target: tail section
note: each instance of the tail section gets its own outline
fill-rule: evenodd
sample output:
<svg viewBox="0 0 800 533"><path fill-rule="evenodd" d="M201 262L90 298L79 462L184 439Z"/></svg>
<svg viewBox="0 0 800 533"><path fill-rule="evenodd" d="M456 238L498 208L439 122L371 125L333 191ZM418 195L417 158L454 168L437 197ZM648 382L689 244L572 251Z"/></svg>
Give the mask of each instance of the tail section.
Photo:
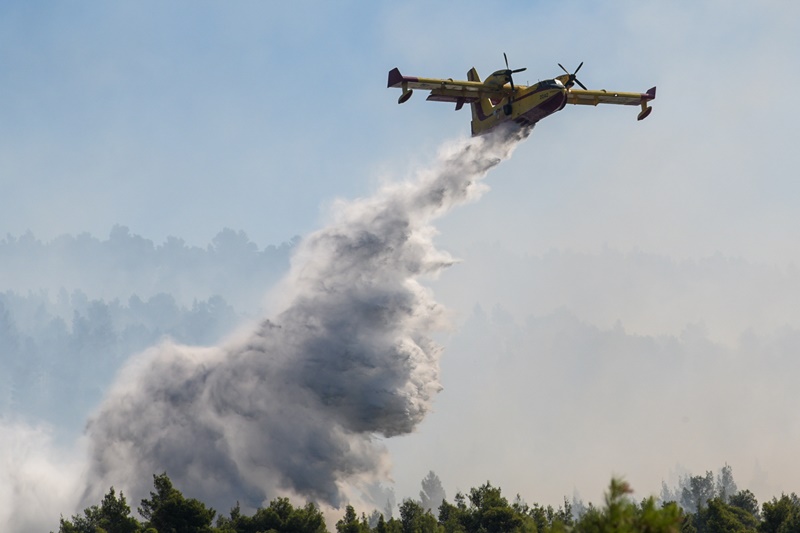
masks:
<svg viewBox="0 0 800 533"><path fill-rule="evenodd" d="M472 134L476 135L480 133L488 126L482 122L492 116L494 107L489 99L485 97L480 97L477 102L473 102L470 104L472 113L472 120L471 124L472 128ZM474 66L467 74L467 79L470 81L481 82L480 78Z"/></svg>

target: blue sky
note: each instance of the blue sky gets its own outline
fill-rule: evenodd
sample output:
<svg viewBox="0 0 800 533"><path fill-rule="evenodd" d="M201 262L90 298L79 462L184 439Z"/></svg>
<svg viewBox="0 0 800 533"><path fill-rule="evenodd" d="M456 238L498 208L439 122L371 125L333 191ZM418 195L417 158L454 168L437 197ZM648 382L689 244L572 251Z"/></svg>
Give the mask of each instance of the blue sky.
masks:
<svg viewBox="0 0 800 533"><path fill-rule="evenodd" d="M350 196L369 191L376 167L395 167L412 153L429 155L441 137L468 132L468 112L452 113L448 106L422 106L419 99L401 109L385 86L386 72L394 66L423 75L461 76L473 65L485 72L497 68L506 50L516 65L527 65L533 78L553 76L558 61L575 65L584 59L595 68L583 70L598 83L654 79L646 62L598 61L562 29L572 24L573 13L519 3L505 4L512 14L498 32L479 2L457 10L418 3L277 4L256 2L228 4L209 2L85 4L4 3L2 67L3 105L3 178L24 201L3 210L3 228L17 235L29 229L46 240L61 232L91 231L102 236L117 222L158 241L171 233L203 245L223 225L243 229L262 245L290 238L313 227L320 205L335 195ZM614 35L611 27L603 32L601 43ZM639 76L614 76L627 68ZM486 33L499 43L486 47Z"/></svg>
<svg viewBox="0 0 800 533"><path fill-rule="evenodd" d="M659 84L658 123L631 124L625 109L571 109L539 125L532 145L505 174L504 180L520 180L525 190L515 189L496 224L483 224L489 234L541 223L534 213L550 216L553 209L579 220L563 200L580 210L599 196L627 210L615 226L603 229L622 238L623 226L642 204L641 190L654 195L664 219L679 209L693 226L709 222L718 233L733 216L744 224L744 204L758 199L779 217L791 217L785 194L799 194L794 181L780 176L791 150L794 111L768 87L791 87L794 9L782 3L691 3L617 2L607 6L514 2L461 4L460 8L420 3L352 3L172 2L101 3L5 2L2 8L0 174L6 193L0 221L4 231L18 235L29 229L42 239L86 230L103 237L116 222L160 243L169 234L203 246L222 226L245 230L262 247L314 229L331 198L368 194L383 175L399 176L433 153L442 139L468 132L468 111L454 113L447 105L423 105L420 96L401 108L385 85L386 72L396 65L409 74L458 77L473 65L486 74L500 65L505 50L514 66L527 66L524 82L557 74L557 62L574 67L583 60L582 80L593 87L640 91ZM640 234L619 244L649 246L663 219L654 228L640 223ZM658 179L625 180L645 163L666 174ZM593 179L604 166L631 169L613 179ZM709 206L704 196L722 193L724 205ZM730 178L745 167L753 178ZM564 246L561 234L551 245ZM725 243L734 254L737 243Z"/></svg>
<svg viewBox="0 0 800 533"><path fill-rule="evenodd" d="M640 91L659 86L652 116L638 124L634 108L569 108L541 122L512 158L491 173L489 194L438 222L438 244L464 261L430 284L455 317L442 370L445 387L438 409L416 434L393 443L399 495L414 494L427 471L438 466L450 495L491 478L502 486L554 504L577 488L595 501L611 473L625 473L645 491L655 491L677 463L697 474L729 462L742 474L740 483L771 495L792 490L799 471L781 468L800 443L800 422L789 415L762 418L757 426L774 440L756 441L741 432L722 401L692 419L692 404L678 402L663 435L635 442L657 456L629 451L610 435L598 450L573 444L590 434L558 432L551 418L545 426L574 445L511 424L532 411L530 390L505 389L497 383L537 371L520 340L531 319L569 314L564 331L591 339L599 331L624 344L637 339L673 339L684 355L704 344L763 375L760 388L788 370L760 367L762 353L783 352L789 361L798 343L790 333L800 326L800 284L798 110L790 96L800 77L795 65L800 43L800 6L787 2L476 2L445 3L413 2L8 2L0 4L0 235L32 232L41 239L86 231L103 238L116 223L159 243L172 234L202 247L224 226L244 231L260 246L279 243L322 226L334 199L366 196L386 180L398 180L431 160L442 142L469 134L469 113L416 96L401 107L386 86L387 71L396 66L409 75L458 78L474 65L482 75L501 67L505 51L513 68L527 67L517 83L550 77L584 62L579 78L590 88ZM779 405L796 406L798 395L773 396L767 388L749 392L747 372L729 375L715 392L715 369L699 363L671 381L659 375L654 389L681 395L705 382L709 397L746 397L753 403L736 405L754 417ZM514 364L459 358L459 326L474 318L475 304L497 319L493 327ZM621 396L604 402L599 388L595 397L558 397L578 426L582 405L625 406L632 414L614 427L621 435L641 426L654 406ZM496 378L497 408L506 418L476 404L471 420L463 408L478 401L465 386L478 370ZM504 423L517 430L504 459L495 459L482 432L458 433L461 427ZM519 457L535 462L528 454L545 458L530 473L514 470ZM454 454L455 441L470 441L470 454ZM691 421L724 421L712 432ZM502 325L507 314L517 330Z"/></svg>

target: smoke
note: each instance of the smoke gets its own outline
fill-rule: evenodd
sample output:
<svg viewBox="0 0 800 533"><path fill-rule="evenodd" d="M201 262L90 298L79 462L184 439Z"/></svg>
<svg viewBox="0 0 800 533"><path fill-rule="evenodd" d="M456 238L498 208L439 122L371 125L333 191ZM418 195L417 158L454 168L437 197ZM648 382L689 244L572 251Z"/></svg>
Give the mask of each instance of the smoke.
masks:
<svg viewBox="0 0 800 533"><path fill-rule="evenodd" d="M126 367L86 429L91 451L85 504L95 503L112 484L138 500L152 484L152 474L164 471L186 492L216 506L229 505L236 499L255 506L280 493L291 493L337 507L348 499L349 492L386 479L390 468L387 452L378 440L412 432L430 409L433 397L441 389L438 378L440 349L430 335L446 325L445 312L419 280L454 263L451 256L434 248L432 221L454 207L479 197L484 189L479 182L486 172L505 158L529 131L507 130L445 146L434 166L407 183L388 185L371 197L338 204L331 224L304 239L293 260L292 270L282 286L280 312L220 346L209 348L186 347L167 342L146 352Z"/></svg>
<svg viewBox="0 0 800 533"><path fill-rule="evenodd" d="M84 462L80 450L65 450L57 448L52 441L52 432L44 426L33 426L17 421L0 419L0 449L2 453L0 460L0 530L19 532L52 530L58 524L58 513L72 509L77 503L76 493L80 484Z"/></svg>

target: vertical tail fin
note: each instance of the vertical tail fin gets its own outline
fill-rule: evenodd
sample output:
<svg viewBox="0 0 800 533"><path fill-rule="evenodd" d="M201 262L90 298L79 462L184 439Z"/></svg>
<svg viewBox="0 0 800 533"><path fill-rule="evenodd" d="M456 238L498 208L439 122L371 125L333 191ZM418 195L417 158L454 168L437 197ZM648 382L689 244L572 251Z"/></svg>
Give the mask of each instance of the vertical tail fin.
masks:
<svg viewBox="0 0 800 533"><path fill-rule="evenodd" d="M485 120L492 115L494 107L488 98L482 97L476 102L471 102L472 120L471 124L472 128L472 134L475 135L479 133L484 129L481 124ZM480 82L481 80L475 68L474 67L467 72L467 79L470 81Z"/></svg>

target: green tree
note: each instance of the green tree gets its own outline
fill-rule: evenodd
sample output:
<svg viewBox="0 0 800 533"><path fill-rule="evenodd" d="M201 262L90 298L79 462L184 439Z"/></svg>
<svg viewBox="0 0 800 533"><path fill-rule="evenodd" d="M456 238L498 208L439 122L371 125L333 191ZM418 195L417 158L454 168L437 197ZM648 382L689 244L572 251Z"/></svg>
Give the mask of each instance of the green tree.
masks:
<svg viewBox="0 0 800 533"><path fill-rule="evenodd" d="M762 508L762 521L758 529L764 533L790 533L800 532L800 499L794 492L789 496L782 494L780 499L773 497L772 501L764 502Z"/></svg>
<svg viewBox="0 0 800 533"><path fill-rule="evenodd" d="M172 483L167 474L153 475L156 492L150 492L150 499L143 499L138 511L146 520L146 526L156 529L160 533L212 533L211 525L216 513L213 509L207 507L201 502L195 499L186 499L179 490L173 487Z"/></svg>
<svg viewBox="0 0 800 533"><path fill-rule="evenodd" d="M357 515L355 510L351 505L347 505L345 511L345 516L336 523L336 529L337 533L369 533L369 527L365 524L366 520L360 520Z"/></svg>
<svg viewBox="0 0 800 533"><path fill-rule="evenodd" d="M131 510L126 501L124 494L121 491L118 499L115 495L114 487L111 487L109 492L105 495L100 507L100 517L98 525L109 533L133 533L139 530L140 526L139 522L134 518L130 516Z"/></svg>
<svg viewBox="0 0 800 533"><path fill-rule="evenodd" d="M286 497L278 497L270 502L269 507L257 509L253 516L242 515L239 503L231 509L229 517L220 516L217 521L217 533L249 533L272 532L309 533L327 533L324 517L318 507L312 503L308 503L303 507L294 507Z"/></svg>
<svg viewBox="0 0 800 533"><path fill-rule="evenodd" d="M405 499L401 505L399 510L400 514L400 521L403 533L435 533L440 530L436 519L430 512L423 508L421 504L411 499Z"/></svg>
<svg viewBox="0 0 800 533"><path fill-rule="evenodd" d="M446 533L467 533L464 524L466 520L466 507L463 503L463 494L459 493L456 496L456 501L461 502L461 506L452 504L444 500L438 510L439 523Z"/></svg>
<svg viewBox="0 0 800 533"><path fill-rule="evenodd" d="M280 497L271 501L268 507L258 509L252 518L252 533L263 531L280 531L285 521L290 515L293 508L287 498ZM251 530L244 530L248 532Z"/></svg>
<svg viewBox="0 0 800 533"><path fill-rule="evenodd" d="M627 483L618 479L612 479L609 489L606 495L604 508L600 509L590 505L587 511L576 523L573 529L574 533L632 533L636 532L661 533L676 533L680 530L681 516L681 509L674 503L668 503L660 509L656 507L655 500L651 497L644 500L641 504L637 504L628 497L632 491Z"/></svg>
<svg viewBox="0 0 800 533"><path fill-rule="evenodd" d="M738 507L726 504L720 497L707 500L707 505L697 512L694 518L694 524L698 533L717 533L728 532L732 533L753 532L757 531L758 520L748 512Z"/></svg>
<svg viewBox="0 0 800 533"><path fill-rule="evenodd" d="M285 531L293 533L327 533L324 516L318 507L313 503L309 502L303 508L295 508L284 523Z"/></svg>
<svg viewBox="0 0 800 533"><path fill-rule="evenodd" d="M112 486L109 492L105 495L99 507L95 505L85 509L83 516L77 515L73 516L71 520L60 519L59 533L134 533L140 530L140 524L136 519L130 516L131 511L123 494L116 496L115 490Z"/></svg>
<svg viewBox="0 0 800 533"><path fill-rule="evenodd" d="M377 521L377 523L373 529L374 533L388 533L389 529L384 517L383 514L379 514Z"/></svg>
<svg viewBox="0 0 800 533"><path fill-rule="evenodd" d="M716 495L716 489L713 471L707 471L705 476L692 476L685 480L684 485L682 489L680 503L684 510L691 512L697 512L711 499Z"/></svg>
<svg viewBox="0 0 800 533"><path fill-rule="evenodd" d="M216 525L217 529L217 533L239 533L240 531L244 531L244 521L248 519L241 514L240 503L237 501L236 505L231 510L228 517L221 514L217 517L217 521Z"/></svg>
<svg viewBox="0 0 800 533"><path fill-rule="evenodd" d="M485 531L489 533L499 533L510 532L518 530L522 524L523 520L509 504L506 498L502 496L500 488L493 487L488 481L484 485L470 490L469 497L471 508L468 531Z"/></svg>
<svg viewBox="0 0 800 533"><path fill-rule="evenodd" d="M737 507L746 511L757 519L760 519L760 514L757 500L754 494L749 490L744 489L738 492L730 497L729 502L730 505Z"/></svg>
<svg viewBox="0 0 800 533"><path fill-rule="evenodd" d="M534 515L538 506L531 508L518 496L514 504L510 505L507 499L502 496L501 490L488 482L481 486L470 490L468 497L461 493L457 493L454 499L454 504L444 501L439 508L439 524L446 533L487 533L502 532L506 533L533 532L537 531L537 524ZM542 518L542 528L548 523L548 519Z"/></svg>
<svg viewBox="0 0 800 533"><path fill-rule="evenodd" d="M564 506L556 509L549 505L545 507L535 503L529 508L527 504L515 503L514 505L519 508L524 517L524 522L520 531L561 531L567 529L573 525L572 512L571 504L565 498Z"/></svg>
<svg viewBox="0 0 800 533"><path fill-rule="evenodd" d="M385 533L403 533L403 526L401 520L394 518L392 518L385 523Z"/></svg>

